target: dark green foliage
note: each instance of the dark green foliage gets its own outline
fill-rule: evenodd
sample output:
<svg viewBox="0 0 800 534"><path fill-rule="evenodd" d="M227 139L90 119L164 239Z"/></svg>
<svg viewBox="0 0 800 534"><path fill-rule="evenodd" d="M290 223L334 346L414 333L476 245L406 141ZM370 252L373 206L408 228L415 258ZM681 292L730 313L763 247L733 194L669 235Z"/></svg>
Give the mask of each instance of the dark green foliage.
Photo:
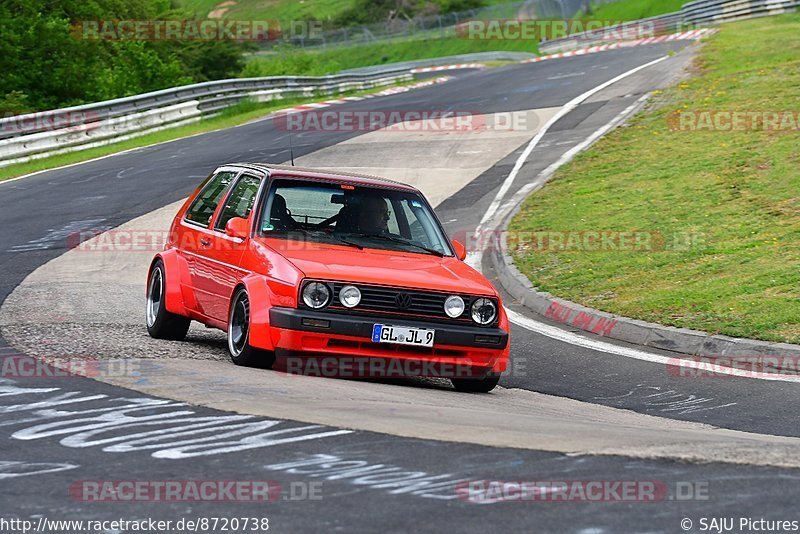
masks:
<svg viewBox="0 0 800 534"><path fill-rule="evenodd" d="M231 42L103 40L99 41L80 39L74 25L83 20L139 20L188 19L191 14L171 10L170 0L2 0L0 7L0 113L18 113L23 111L42 110L109 99L200 81L236 76L243 66L241 46Z"/></svg>
<svg viewBox="0 0 800 534"><path fill-rule="evenodd" d="M339 15L333 22L333 26L340 27L385 22L392 19L398 19L412 18L416 16L435 15L478 8L486 5L485 0L357 0L353 6Z"/></svg>

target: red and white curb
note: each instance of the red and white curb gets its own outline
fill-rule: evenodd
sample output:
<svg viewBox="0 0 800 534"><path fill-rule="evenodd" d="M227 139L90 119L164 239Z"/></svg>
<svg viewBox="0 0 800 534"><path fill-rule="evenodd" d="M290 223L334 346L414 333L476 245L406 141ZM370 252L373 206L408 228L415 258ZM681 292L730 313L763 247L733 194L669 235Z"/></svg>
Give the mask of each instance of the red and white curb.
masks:
<svg viewBox="0 0 800 534"><path fill-rule="evenodd" d="M387 96L407 92L416 89L434 85L448 81L453 78L446 76L445 76L406 86L389 88L376 93L360 96L343 97L338 99L333 99L315 103L304 104L280 110L276 113L284 114L314 110L328 107L349 102L354 102L382 96Z"/></svg>
<svg viewBox="0 0 800 534"><path fill-rule="evenodd" d="M456 64L441 66L418 68L412 69L410 72L414 74L432 72L436 72L449 70L466 69L481 69L485 68L485 64L475 63L464 63L462 64Z"/></svg>
<svg viewBox="0 0 800 534"><path fill-rule="evenodd" d="M524 63L538 62L547 60L554 59L578 56L604 51L652 44L666 42L681 40L694 40L711 35L718 30L710 28L701 28L703 29L694 30L656 37L617 42L603 45L599 45L570 51L542 56L522 61Z"/></svg>
<svg viewBox="0 0 800 534"><path fill-rule="evenodd" d="M393 87L371 95L367 95L362 98L370 98L378 96L384 96L408 92L409 91L430 86L435 85L449 81L453 77L447 76L442 76L433 79L406 86L397 87Z"/></svg>

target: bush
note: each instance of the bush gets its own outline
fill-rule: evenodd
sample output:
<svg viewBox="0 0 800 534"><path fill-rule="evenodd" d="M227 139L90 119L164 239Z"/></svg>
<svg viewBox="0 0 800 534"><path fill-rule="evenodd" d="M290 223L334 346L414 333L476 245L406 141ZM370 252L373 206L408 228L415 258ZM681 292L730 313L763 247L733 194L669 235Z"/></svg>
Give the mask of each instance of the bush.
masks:
<svg viewBox="0 0 800 534"><path fill-rule="evenodd" d="M44 0L4 0L0 5L0 26L3 34L0 40L0 56L3 62L3 74L0 78L0 104L3 110L14 112L48 109L120 97L194 82L236 76L243 66L241 46L230 42L183 42L116 40L90 41L71 34L82 20L111 20L182 19L189 18L190 14L171 10L169 0L62 0L55 2Z"/></svg>
<svg viewBox="0 0 800 534"><path fill-rule="evenodd" d="M486 5L486 0L357 0L352 6L333 19L333 26L344 27L384 22L392 18L401 18L441 14L478 8Z"/></svg>

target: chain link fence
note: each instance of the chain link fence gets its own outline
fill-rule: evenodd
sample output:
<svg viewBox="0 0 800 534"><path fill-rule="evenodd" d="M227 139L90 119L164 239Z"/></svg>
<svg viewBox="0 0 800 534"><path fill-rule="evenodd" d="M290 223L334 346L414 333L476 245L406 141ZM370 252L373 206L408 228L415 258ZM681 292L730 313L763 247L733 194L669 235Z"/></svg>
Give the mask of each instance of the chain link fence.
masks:
<svg viewBox="0 0 800 534"><path fill-rule="evenodd" d="M317 32L310 32L306 35L290 36L280 42L302 48L314 48L356 45L414 38L437 38L455 36L458 25L470 20L487 20L504 19L519 20L542 19L571 19L589 10L590 0L526 0L528 1L499 4L471 10L410 18L397 17L386 22ZM619 0L592 0L591 5L611 2ZM267 47L274 47L277 43L270 43Z"/></svg>

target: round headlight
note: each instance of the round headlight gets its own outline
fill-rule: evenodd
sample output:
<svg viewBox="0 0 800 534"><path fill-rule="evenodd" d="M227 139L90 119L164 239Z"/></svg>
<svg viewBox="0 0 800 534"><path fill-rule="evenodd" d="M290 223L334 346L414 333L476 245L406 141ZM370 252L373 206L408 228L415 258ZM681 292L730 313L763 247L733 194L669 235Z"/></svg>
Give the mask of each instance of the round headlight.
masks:
<svg viewBox="0 0 800 534"><path fill-rule="evenodd" d="M327 305L331 296L329 288L325 284L318 282L310 282L303 288L302 296L304 303L309 307L315 309L321 308Z"/></svg>
<svg viewBox="0 0 800 534"><path fill-rule="evenodd" d="M446 300L444 306L444 310L447 315L452 318L456 318L462 315L465 309L465 304L462 298L458 296L449 296Z"/></svg>
<svg viewBox="0 0 800 534"><path fill-rule="evenodd" d="M349 285L342 288L339 293L339 299L342 305L348 308L352 308L356 306L360 303L361 299L361 294L360 290L356 286Z"/></svg>
<svg viewBox="0 0 800 534"><path fill-rule="evenodd" d="M492 323L495 319L497 315L497 309L495 304L492 300L485 298L479 298L472 304L471 311L472 320L478 324L485 325Z"/></svg>

